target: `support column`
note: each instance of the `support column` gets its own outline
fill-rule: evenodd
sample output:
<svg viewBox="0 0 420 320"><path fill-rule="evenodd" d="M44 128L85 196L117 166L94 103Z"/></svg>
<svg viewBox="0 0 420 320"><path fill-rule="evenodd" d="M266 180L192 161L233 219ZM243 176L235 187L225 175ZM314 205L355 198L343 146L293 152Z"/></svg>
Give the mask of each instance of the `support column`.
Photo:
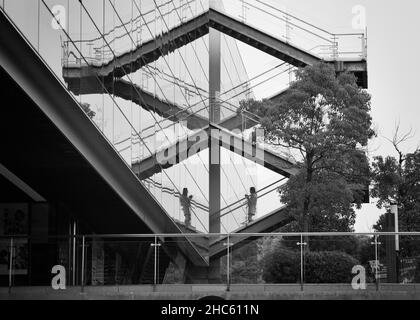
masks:
<svg viewBox="0 0 420 320"><path fill-rule="evenodd" d="M209 149L209 230L210 233L220 233L221 229L220 216L220 209L221 203L220 198L221 194L220 165L220 148L218 139L214 139L210 134ZM221 36L220 32L210 27L209 34L209 99L210 103L209 114L209 121L215 123L220 123L220 106L218 97L220 92L221 74ZM210 259L210 265L208 275L209 283L221 283L220 270L220 258L215 259Z"/></svg>
<svg viewBox="0 0 420 320"><path fill-rule="evenodd" d="M386 234L385 239L386 256L387 276L387 283L397 283L397 265L395 241L395 236L387 235ZM386 223L386 232L395 232L394 219L394 214L390 212L385 213Z"/></svg>

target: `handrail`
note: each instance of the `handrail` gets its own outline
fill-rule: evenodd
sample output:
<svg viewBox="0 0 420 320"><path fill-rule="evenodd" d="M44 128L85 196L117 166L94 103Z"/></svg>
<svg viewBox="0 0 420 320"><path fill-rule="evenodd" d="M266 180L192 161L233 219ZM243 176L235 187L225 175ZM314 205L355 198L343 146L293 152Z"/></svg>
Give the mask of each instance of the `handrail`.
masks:
<svg viewBox="0 0 420 320"><path fill-rule="evenodd" d="M146 16L150 14L154 13L154 10L149 10L140 15L139 15L133 19L131 19L125 23L120 24L111 29L107 32L103 33L103 36L108 36L113 32L114 32L118 29L123 28L131 23L135 23L143 17L140 16ZM198 0L191 0L169 11L162 15L165 16L171 14L173 11L186 6ZM74 40L74 43L92 42L103 39L101 38L103 37L95 37L97 38L93 38L84 40L82 39L78 40ZM173 1L168 1L157 6L161 7L168 4L173 3ZM156 21L155 17L149 21L145 24L148 24ZM93 49L98 50L102 48L100 47L98 47ZM178 26L185 22L189 21L188 19L187 21L184 21L180 24L176 26ZM112 40L108 43L113 43L114 40ZM196 18L197 17L192 17L190 20ZM65 41L64 42L68 43L71 41ZM122 37L118 37L114 39L118 39ZM137 28L132 31L135 31L139 28ZM105 46L101 47L105 49ZM126 34L122 35L125 36Z"/></svg>
<svg viewBox="0 0 420 320"><path fill-rule="evenodd" d="M229 212L223 214L219 216L222 217L226 216L234 211L247 205L246 203L241 205L240 205L233 209L230 209ZM277 187L276 187L260 195L257 195L257 199L258 199L278 189L281 186ZM247 198L245 198L241 200L243 201Z"/></svg>
<svg viewBox="0 0 420 320"><path fill-rule="evenodd" d="M139 234L91 234L65 235L29 236L20 234L6 235L0 235L0 239L20 238L27 239L35 239L44 238L59 239L80 238L84 237L93 238L151 238L158 237L163 238L167 237L174 238L181 237L179 238L194 237L220 237L220 238L229 236L234 237L236 236L241 237L296 237L300 236L315 237L320 237L331 236L331 237L356 236L420 236L420 232L416 231L417 232L277 232L269 233L265 232L259 233L201 233L200 234L194 233L161 233Z"/></svg>
<svg viewBox="0 0 420 320"><path fill-rule="evenodd" d="M340 54L343 55L352 53L361 55L365 55L365 44L366 34L362 32L358 33L333 33L331 32L316 26L297 17L262 1L258 0L255 1L273 10L277 11L277 14L272 12L267 11L268 9L256 6L255 3L250 3L249 1L241 0L241 4L243 7L246 3L248 10L249 6L255 9L254 12L259 11L276 19L281 21L286 24L286 29L288 25L291 30L299 30L305 32L300 36L307 39L304 34L314 37L326 42L332 46L332 49L330 53L335 60ZM341 42L337 42L341 38L348 37L349 36L359 36L362 41L361 47L359 51L343 52L338 50ZM231 16L231 12L228 10L216 8L211 8L214 10L227 15L236 20L237 15ZM277 38L279 37L269 32L259 29L254 22L253 25L247 22L247 24L260 31ZM280 37L286 38L286 42L295 43L297 41L290 40L288 35ZM278 13L285 15L285 18L281 17ZM325 55L325 53L321 53L320 58ZM326 35L322 35L316 32L321 32ZM304 26L297 24L296 23L303 24ZM317 31L309 30L313 29ZM239 5L235 3L234 5Z"/></svg>
<svg viewBox="0 0 420 320"><path fill-rule="evenodd" d="M212 213L212 215L218 214L219 213L232 206L245 200L246 198L244 197L219 210L215 212ZM256 190L257 194L262 191L272 186L281 182L287 178L283 178L281 179L276 181L264 187L257 191ZM229 212L222 215L220 217L224 216L227 214L232 212L232 210L236 210L237 208L234 209L231 209ZM257 195L257 199L265 195L265 194L261 195ZM243 206L242 204L238 209L239 208ZM271 189L270 193L272 191Z"/></svg>
<svg viewBox="0 0 420 320"><path fill-rule="evenodd" d="M179 198L182 194L174 189L172 189L168 187L163 186L161 183L151 180L153 179L148 178L144 180L151 184L152 184L158 188L162 189L162 192L175 195L175 197ZM196 200L192 200L191 203L196 207L202 210L207 211L209 210L209 207L204 204L201 203ZM165 192L164 190L165 188Z"/></svg>
<svg viewBox="0 0 420 320"><path fill-rule="evenodd" d="M333 44L333 41L330 39L328 39L317 34L311 31L297 25L279 17L263 9L259 8L248 2L244 2L246 3L252 7L271 16L289 24L292 26L293 26L309 33L321 39L331 43ZM325 32L329 35L334 36L333 34L327 31L323 31ZM309 25L311 24L307 23L305 23ZM261 1L255 0L259 2ZM318 29L320 28L314 27Z"/></svg>
<svg viewBox="0 0 420 320"><path fill-rule="evenodd" d="M255 1L264 5L274 10L282 13L287 16L297 20L313 28L328 34L328 35L335 36L341 36L360 35L365 35L365 34L361 32L357 33L333 33L329 31L319 27L293 15L287 12L275 7L260 0L255 0ZM266 12L266 11L262 9L257 7L257 9L262 10L260 11ZM252 6L250 3L245 1L245 3Z"/></svg>

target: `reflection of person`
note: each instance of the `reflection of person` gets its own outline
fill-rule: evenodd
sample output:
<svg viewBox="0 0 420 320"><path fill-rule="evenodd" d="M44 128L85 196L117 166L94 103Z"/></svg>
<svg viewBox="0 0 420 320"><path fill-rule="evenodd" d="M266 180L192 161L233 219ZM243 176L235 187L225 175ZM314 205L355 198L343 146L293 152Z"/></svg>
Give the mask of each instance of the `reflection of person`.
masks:
<svg viewBox="0 0 420 320"><path fill-rule="evenodd" d="M188 195L188 190L187 188L183 188L183 190L182 194L180 198L180 203L184 213L185 220L185 224L187 227L191 226L191 214L190 210L191 206L192 195Z"/></svg>
<svg viewBox="0 0 420 320"><path fill-rule="evenodd" d="M255 188L256 187L251 187L250 190L250 195L245 195L245 197L247 200L248 214L247 218L247 222L250 223L253 219L253 217L256 213L257 198L257 194Z"/></svg>

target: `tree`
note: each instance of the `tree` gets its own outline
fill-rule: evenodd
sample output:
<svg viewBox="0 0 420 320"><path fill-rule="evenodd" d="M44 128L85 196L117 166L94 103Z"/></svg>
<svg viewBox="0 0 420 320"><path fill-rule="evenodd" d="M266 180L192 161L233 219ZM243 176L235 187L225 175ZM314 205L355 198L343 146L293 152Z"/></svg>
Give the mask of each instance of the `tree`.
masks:
<svg viewBox="0 0 420 320"><path fill-rule="evenodd" d="M296 72L296 80L277 102L248 100L241 102L241 107L256 114L261 117L261 125L264 130L266 143L286 148L293 155L301 169L298 175L290 178L287 184L280 191L281 201L287 204L289 213L297 222L288 227L296 231L351 231L355 221L354 204L360 207L363 192L356 190L369 183L369 166L365 151L369 139L375 135L371 127L370 104L370 94L357 86L355 75L343 72L337 76L333 67L328 64L321 63L301 69Z"/></svg>
<svg viewBox="0 0 420 320"><path fill-rule="evenodd" d="M402 151L402 144L413 137L411 130L404 134L399 134L399 125L398 123L393 139L387 139L391 142L398 156L379 156L375 157L372 166L372 175L373 185L371 193L373 197L378 198L377 205L379 209L385 208L388 213L390 209L389 206L392 203L398 203L399 231L405 231L407 232L420 230L420 150L418 147L413 153L406 153ZM409 256L416 254L420 254L420 250L415 240L410 237L403 237L401 243L402 254ZM376 231L386 231L386 223L385 214L382 214L374 227Z"/></svg>

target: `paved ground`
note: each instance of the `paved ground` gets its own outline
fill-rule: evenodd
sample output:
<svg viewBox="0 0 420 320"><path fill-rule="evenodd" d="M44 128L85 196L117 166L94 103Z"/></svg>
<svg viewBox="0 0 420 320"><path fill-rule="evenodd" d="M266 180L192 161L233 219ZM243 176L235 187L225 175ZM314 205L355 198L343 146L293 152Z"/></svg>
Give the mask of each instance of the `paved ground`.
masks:
<svg viewBox="0 0 420 320"><path fill-rule="evenodd" d="M420 300L420 285L407 284L403 285L381 284L377 290L376 285L370 285L364 290L353 290L349 284L324 284L322 285L305 285L302 292L300 285L232 285L228 291L226 285L160 285L154 286L150 285L120 286L87 286L83 288L79 287L69 287L64 290L54 290L49 287L13 287L10 291L6 288L0 288L0 299L81 299L85 300L94 299L122 299L126 300L137 299L182 299L193 300L202 298L206 296L218 296L228 300L242 299L246 300L277 299L335 299L358 300L401 299Z"/></svg>

